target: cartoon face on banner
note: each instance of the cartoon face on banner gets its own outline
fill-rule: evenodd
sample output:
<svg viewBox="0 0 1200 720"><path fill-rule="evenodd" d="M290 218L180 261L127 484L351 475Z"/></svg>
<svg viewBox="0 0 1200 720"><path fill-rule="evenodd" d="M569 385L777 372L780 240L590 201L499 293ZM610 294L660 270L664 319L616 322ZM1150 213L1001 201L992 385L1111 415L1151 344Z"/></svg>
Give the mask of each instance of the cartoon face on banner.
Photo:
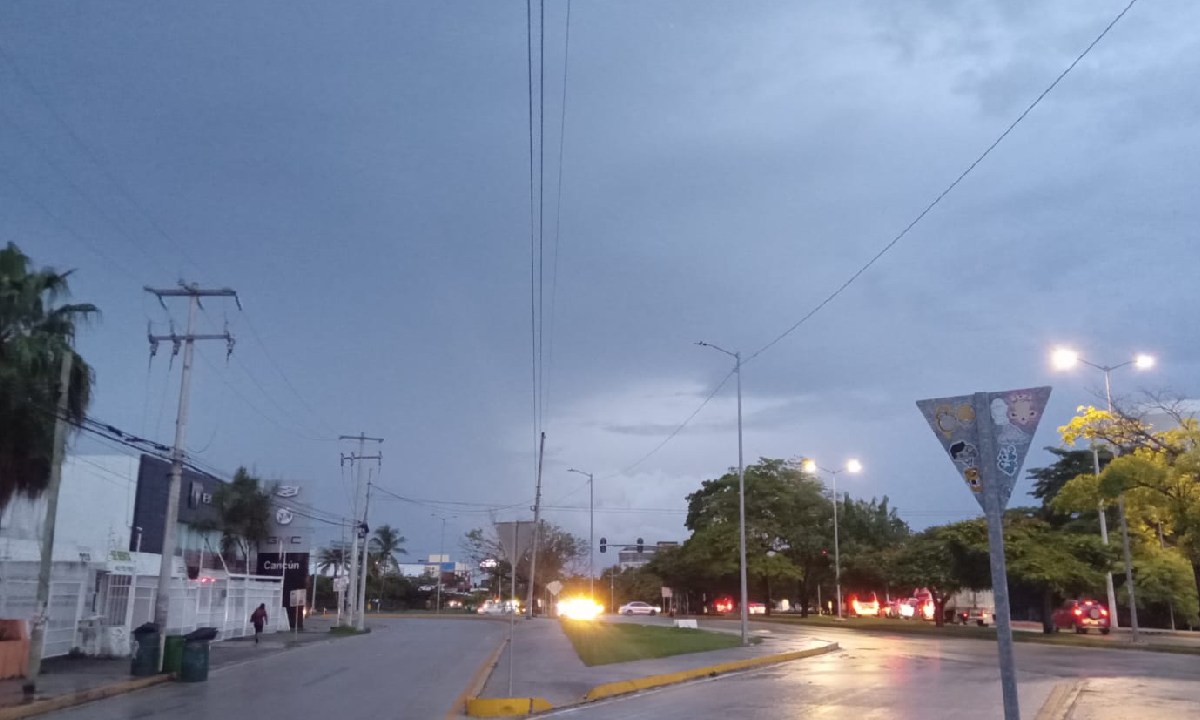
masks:
<svg viewBox="0 0 1200 720"><path fill-rule="evenodd" d="M975 410L975 395L922 400L916 403L968 486L982 505L984 492L992 482L1001 506L1006 505L1038 426L1051 391L1049 386L1009 391L985 393L983 399L989 412L984 417L977 417ZM982 457L980 447L989 446L994 449L993 457Z"/></svg>

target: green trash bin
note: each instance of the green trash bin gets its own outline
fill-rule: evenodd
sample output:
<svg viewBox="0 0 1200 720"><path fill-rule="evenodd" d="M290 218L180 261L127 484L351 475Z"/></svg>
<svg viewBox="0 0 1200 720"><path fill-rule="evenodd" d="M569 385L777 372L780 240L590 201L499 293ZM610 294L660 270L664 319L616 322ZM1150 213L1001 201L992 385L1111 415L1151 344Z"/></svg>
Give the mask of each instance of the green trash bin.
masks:
<svg viewBox="0 0 1200 720"><path fill-rule="evenodd" d="M185 640L183 635L168 635L165 640L162 668L164 673L179 674L181 670L183 652L185 644Z"/></svg>
<svg viewBox="0 0 1200 720"><path fill-rule="evenodd" d="M159 648L160 636L158 628L154 623L147 623L133 630L134 644L131 666L131 674L140 677L151 676L159 673Z"/></svg>
<svg viewBox="0 0 1200 720"><path fill-rule="evenodd" d="M184 637L180 671L178 679L184 682L202 682L207 680L208 675L210 654L209 649L210 643L217 635L217 628L200 628Z"/></svg>

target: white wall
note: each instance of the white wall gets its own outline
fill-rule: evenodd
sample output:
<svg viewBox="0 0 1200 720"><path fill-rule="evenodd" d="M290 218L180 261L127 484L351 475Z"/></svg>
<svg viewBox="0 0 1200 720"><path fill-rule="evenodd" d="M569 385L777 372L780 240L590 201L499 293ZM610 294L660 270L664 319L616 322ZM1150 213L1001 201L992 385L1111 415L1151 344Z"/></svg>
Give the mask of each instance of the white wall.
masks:
<svg viewBox="0 0 1200 720"><path fill-rule="evenodd" d="M55 533L54 561L79 561L81 552L90 553L94 560L106 557L110 549L128 549L138 466L137 458L120 455L108 456L69 456L64 462ZM15 560L35 560L39 558L40 539L46 510L45 496L33 501L21 498L15 498L0 516L0 558Z"/></svg>

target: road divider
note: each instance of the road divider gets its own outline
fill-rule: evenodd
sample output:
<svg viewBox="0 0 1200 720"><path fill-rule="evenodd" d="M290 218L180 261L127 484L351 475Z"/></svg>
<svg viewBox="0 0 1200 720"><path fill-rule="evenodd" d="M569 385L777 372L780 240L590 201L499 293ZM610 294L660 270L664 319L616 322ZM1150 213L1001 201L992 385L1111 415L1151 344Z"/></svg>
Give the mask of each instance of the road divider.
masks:
<svg viewBox="0 0 1200 720"><path fill-rule="evenodd" d="M1084 686L1085 681L1066 681L1056 684L1045 702L1040 709L1036 716L1036 720L1067 720Z"/></svg>
<svg viewBox="0 0 1200 720"><path fill-rule="evenodd" d="M840 646L836 643L830 643L825 645L798 651L779 653L733 661L676 672L602 684L590 689L583 699L585 703L702 678L709 677L816 656L836 651Z"/></svg>

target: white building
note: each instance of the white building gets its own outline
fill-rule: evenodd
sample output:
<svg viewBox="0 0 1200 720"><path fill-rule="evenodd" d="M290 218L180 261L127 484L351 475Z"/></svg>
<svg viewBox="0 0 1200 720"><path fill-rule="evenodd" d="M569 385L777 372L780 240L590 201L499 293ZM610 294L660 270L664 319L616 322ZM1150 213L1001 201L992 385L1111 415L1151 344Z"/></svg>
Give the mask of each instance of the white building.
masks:
<svg viewBox="0 0 1200 720"><path fill-rule="evenodd" d="M123 456L69 456L64 463L57 513L44 656L64 655L75 649L91 654L128 655L130 630L152 619L160 562L159 554L130 552L139 459ZM203 569L191 580L181 557L176 559L166 632L182 633L204 626L218 627L220 639L247 635L249 614L261 601L278 608L282 600L280 579ZM46 511L45 496L36 500L16 497L0 515L0 617L29 620L34 615L40 556L40 544ZM270 613L273 624L284 630L287 621L282 613Z"/></svg>

